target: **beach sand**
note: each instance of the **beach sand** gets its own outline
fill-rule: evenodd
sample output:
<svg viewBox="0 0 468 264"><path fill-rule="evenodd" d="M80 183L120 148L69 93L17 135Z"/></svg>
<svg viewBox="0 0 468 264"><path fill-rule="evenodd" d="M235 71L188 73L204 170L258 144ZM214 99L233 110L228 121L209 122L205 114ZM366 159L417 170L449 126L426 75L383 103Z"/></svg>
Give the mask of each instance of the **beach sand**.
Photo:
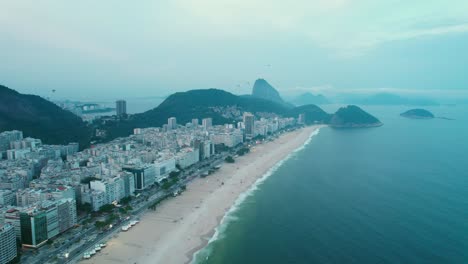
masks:
<svg viewBox="0 0 468 264"><path fill-rule="evenodd" d="M141 216L141 222L127 232L121 232L108 242L108 246L89 260L80 263L97 263L101 264L114 263L125 263L152 264L156 263L173 264L189 263L194 253L205 246L213 235L222 218L235 202L239 195L247 190L272 167L296 149L302 146L319 126L305 128L284 134L274 141L254 146L249 154L237 158L234 164L224 163L217 172L204 178L198 178L189 183L185 192L180 196L166 200L159 205L155 211L149 210Z"/></svg>

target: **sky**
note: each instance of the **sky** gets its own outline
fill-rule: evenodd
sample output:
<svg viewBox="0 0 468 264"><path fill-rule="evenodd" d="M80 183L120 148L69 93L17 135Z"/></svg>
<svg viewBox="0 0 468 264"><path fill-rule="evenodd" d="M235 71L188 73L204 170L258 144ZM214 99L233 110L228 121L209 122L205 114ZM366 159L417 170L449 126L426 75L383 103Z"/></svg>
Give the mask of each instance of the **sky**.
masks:
<svg viewBox="0 0 468 264"><path fill-rule="evenodd" d="M0 2L0 83L20 92L52 97L87 100L156 96L164 96L177 91L206 88L221 88L237 94L249 93L256 78L265 78L285 96L307 91L326 94L390 92L438 97L468 98L468 77L466 66L468 59L468 0L405 1L345 0L157 0L123 1L117 0L83 1L16 0Z"/></svg>

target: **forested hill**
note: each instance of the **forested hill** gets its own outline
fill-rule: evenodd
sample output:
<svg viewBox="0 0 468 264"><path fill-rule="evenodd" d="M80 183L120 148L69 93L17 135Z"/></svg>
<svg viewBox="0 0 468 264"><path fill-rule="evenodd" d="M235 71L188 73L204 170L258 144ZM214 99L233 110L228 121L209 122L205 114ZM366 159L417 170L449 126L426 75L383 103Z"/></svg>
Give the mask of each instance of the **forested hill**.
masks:
<svg viewBox="0 0 468 264"><path fill-rule="evenodd" d="M25 137L32 137L41 139L45 144L66 144L72 142L78 142L81 148L89 146L91 135L91 130L79 117L68 111L62 109L53 103L38 96L21 94L0 84L0 132L10 130L19 130L23 131Z"/></svg>
<svg viewBox="0 0 468 264"><path fill-rule="evenodd" d="M259 98L248 96L238 96L219 89L201 89L175 93L168 97L165 101L155 108L146 112L134 115L126 120L120 120L114 123L110 122L106 122L102 128L108 132L108 137L112 138L130 135L134 128L155 127L160 127L167 123L168 117L176 117L179 124L184 124L191 121L194 118L213 118L213 124L223 124L236 121L220 113L219 109L230 107L235 107L243 112L262 113L272 113L286 117L297 117L299 113L306 113L307 121L312 124L314 121L323 122L328 122L330 116L322 110L316 106L312 105L292 109L282 104Z"/></svg>
<svg viewBox="0 0 468 264"><path fill-rule="evenodd" d="M330 126L337 128L349 128L370 127L374 127L384 125L377 118L366 112L357 106L353 105L348 105L350 106L340 108L332 117L330 121Z"/></svg>

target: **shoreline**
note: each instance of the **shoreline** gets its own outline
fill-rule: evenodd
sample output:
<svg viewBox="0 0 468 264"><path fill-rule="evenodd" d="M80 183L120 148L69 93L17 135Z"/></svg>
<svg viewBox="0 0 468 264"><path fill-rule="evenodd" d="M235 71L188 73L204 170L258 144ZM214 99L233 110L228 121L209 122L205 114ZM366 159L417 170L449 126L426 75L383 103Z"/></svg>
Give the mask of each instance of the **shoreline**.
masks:
<svg viewBox="0 0 468 264"><path fill-rule="evenodd" d="M108 246L89 260L81 260L82 263L187 263L191 263L199 252L203 250L212 240L216 240L221 226L230 212L235 211L237 206L264 180L289 156L300 149L310 141L315 131L323 126L311 126L281 135L278 139L258 145L252 148L250 153L237 158L235 164L224 163L220 170L205 178L196 178L187 185L187 190L180 196L172 198L161 203L155 211L147 211L141 217L141 222L127 232L120 232L108 241Z"/></svg>

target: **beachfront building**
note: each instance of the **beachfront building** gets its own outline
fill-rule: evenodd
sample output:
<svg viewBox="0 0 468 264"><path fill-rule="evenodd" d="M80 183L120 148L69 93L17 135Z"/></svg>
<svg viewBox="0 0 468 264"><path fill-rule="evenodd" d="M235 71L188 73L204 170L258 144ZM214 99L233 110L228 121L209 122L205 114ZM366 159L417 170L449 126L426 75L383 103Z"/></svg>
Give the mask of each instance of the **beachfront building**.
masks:
<svg viewBox="0 0 468 264"><path fill-rule="evenodd" d="M37 248L45 244L48 238L47 221L47 216L45 211L38 210L34 207L23 211L20 214L21 240L24 247Z"/></svg>
<svg viewBox="0 0 468 264"><path fill-rule="evenodd" d="M237 129L233 131L228 131L211 134L210 138L214 145L223 144L228 147L233 147L243 142L243 135L241 131Z"/></svg>
<svg viewBox="0 0 468 264"><path fill-rule="evenodd" d="M0 264L5 264L11 262L17 255L17 243L14 228L9 224L0 224Z"/></svg>
<svg viewBox="0 0 468 264"><path fill-rule="evenodd" d="M121 177L123 181L124 187L123 191L124 197L126 197L134 195L135 189L135 179L132 173L126 172L122 172Z"/></svg>
<svg viewBox="0 0 468 264"><path fill-rule="evenodd" d="M250 138L255 136L255 116L250 113L246 112L243 116L243 122L245 127L245 131L246 137L248 137Z"/></svg>
<svg viewBox="0 0 468 264"><path fill-rule="evenodd" d="M182 169L190 166L198 162L199 160L199 149L189 148L185 148L176 154L176 164L178 164Z"/></svg>
<svg viewBox="0 0 468 264"><path fill-rule="evenodd" d="M54 237L59 234L59 230L58 213L56 203L52 201L44 201L41 205L41 209L45 212L46 216L47 230L47 238L50 239Z"/></svg>
<svg viewBox="0 0 468 264"><path fill-rule="evenodd" d="M160 182L168 177L170 173L176 169L176 161L174 157L170 156L171 157L165 156L158 159L154 162L155 170L155 181L159 183Z"/></svg>
<svg viewBox="0 0 468 264"><path fill-rule="evenodd" d="M122 168L125 171L132 173L134 177L134 182L135 190L142 190L147 188L154 184L156 179L156 170L154 164L146 164L148 165L138 166L126 166Z"/></svg>
<svg viewBox="0 0 468 264"><path fill-rule="evenodd" d="M105 192L99 190L95 190L89 189L84 191L83 191L81 195L81 200L82 204L90 204L93 211L99 211L99 209L103 206L107 204L107 197Z"/></svg>
<svg viewBox="0 0 468 264"><path fill-rule="evenodd" d="M76 201L75 199L68 198L66 199L62 199L56 202L58 217L58 225L59 233L62 233L71 228L77 223Z"/></svg>

